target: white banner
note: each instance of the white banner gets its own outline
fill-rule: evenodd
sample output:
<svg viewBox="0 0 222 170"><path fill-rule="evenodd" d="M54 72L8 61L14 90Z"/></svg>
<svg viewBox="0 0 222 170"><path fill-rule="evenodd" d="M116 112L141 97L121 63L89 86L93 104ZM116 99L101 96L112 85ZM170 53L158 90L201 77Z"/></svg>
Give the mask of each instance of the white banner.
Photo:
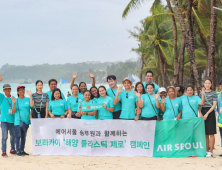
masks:
<svg viewBox="0 0 222 170"><path fill-rule="evenodd" d="M140 156L153 157L154 140L156 121L144 121L124 120L86 120L51 118L46 119L32 119L31 122L32 131L33 151L33 155L62 155L85 156L126 156L131 157Z"/></svg>

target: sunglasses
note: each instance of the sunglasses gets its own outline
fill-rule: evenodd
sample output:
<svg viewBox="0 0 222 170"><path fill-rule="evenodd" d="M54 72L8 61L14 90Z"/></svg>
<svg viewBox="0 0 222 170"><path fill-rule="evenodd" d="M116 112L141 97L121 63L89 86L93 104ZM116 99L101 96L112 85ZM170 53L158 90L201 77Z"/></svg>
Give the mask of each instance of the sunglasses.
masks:
<svg viewBox="0 0 222 170"><path fill-rule="evenodd" d="M126 98L128 98L128 93L126 93Z"/></svg>
<svg viewBox="0 0 222 170"><path fill-rule="evenodd" d="M78 96L76 99L76 103L78 103Z"/></svg>

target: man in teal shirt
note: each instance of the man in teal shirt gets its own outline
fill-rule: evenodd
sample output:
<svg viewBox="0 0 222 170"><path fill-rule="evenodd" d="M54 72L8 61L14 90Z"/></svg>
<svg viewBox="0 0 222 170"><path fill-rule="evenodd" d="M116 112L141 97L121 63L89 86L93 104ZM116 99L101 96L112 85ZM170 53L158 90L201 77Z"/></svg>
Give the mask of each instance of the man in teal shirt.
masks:
<svg viewBox="0 0 222 170"><path fill-rule="evenodd" d="M55 88L57 88L57 80L55 79L50 79L48 82L50 90L51 91L45 92L48 94L49 100L50 101L51 101L52 93ZM65 101L65 97L63 93L61 92L62 97Z"/></svg>
<svg viewBox="0 0 222 170"><path fill-rule="evenodd" d="M0 97L1 115L1 120L2 138L2 155L3 157L7 157L6 149L6 145L8 136L8 130L10 134L10 141L11 147L10 154L16 155L15 144L15 137L14 118L14 114L12 114L12 110L15 106L15 102L16 102L15 98L11 96L11 86L8 84L4 84L3 86L3 90L5 94L0 93ZM3 79L1 75L0 76L0 82Z"/></svg>
<svg viewBox="0 0 222 170"><path fill-rule="evenodd" d="M153 82L153 72L150 70L149 69L146 73L145 80L146 78L146 82L143 82L144 88L147 93L146 86L146 84L151 83L153 83L155 87L154 92L152 93L156 94L157 93L159 88L160 88L157 84Z"/></svg>
<svg viewBox="0 0 222 170"><path fill-rule="evenodd" d="M117 92L118 87L117 86L117 81L116 76L112 75L110 75L107 77L107 81L108 83L110 88L108 89L107 90L107 95L113 99L113 101L115 97ZM114 106L113 119L119 119L121 112L121 103L119 102L115 105Z"/></svg>

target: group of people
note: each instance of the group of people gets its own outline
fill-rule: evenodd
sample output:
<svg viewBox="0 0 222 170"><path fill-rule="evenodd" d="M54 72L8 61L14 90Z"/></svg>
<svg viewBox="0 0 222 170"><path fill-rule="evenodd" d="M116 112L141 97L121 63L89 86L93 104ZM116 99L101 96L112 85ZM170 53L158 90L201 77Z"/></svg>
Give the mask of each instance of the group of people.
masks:
<svg viewBox="0 0 222 170"><path fill-rule="evenodd" d="M88 91L85 81L78 84L74 84L78 74L74 73L70 87L72 95L66 99L61 91L57 86L57 81L51 78L48 83L50 91L43 93L43 82L40 80L36 81L36 93L26 90L29 97L25 97L25 86L17 86L17 98L11 95L11 87L8 83L3 85L3 90L5 94L0 94L1 117L2 139L2 157L7 156L6 149L6 143L9 130L11 147L10 154L15 154L19 156L29 155L24 150L27 131L31 118L68 118L93 120L98 119L102 120L107 119L115 119L134 120L136 121L143 120L147 121L152 120L176 120L189 118L202 117L205 121L206 145L207 150L206 157L212 157L215 142L216 126L216 122L215 109L218 108L218 112L222 114L221 98L216 92L211 89L212 85L211 79L204 80L204 86L200 92L200 96L196 96L194 88L191 84L185 87L178 85L179 86L160 87L153 82L153 71L147 71L145 77L147 81L136 83L135 88L132 88L132 81L128 78L123 79L121 86L117 87L117 78L113 75L107 76L108 89L104 86L96 87L94 75L90 73L88 75L93 79L92 86ZM82 111L81 105L95 103L102 104L102 108L98 110ZM222 80L219 87L222 91ZM222 128L219 127L221 135L222 133ZM0 82L3 78L0 74ZM186 95L183 94L186 90Z"/></svg>

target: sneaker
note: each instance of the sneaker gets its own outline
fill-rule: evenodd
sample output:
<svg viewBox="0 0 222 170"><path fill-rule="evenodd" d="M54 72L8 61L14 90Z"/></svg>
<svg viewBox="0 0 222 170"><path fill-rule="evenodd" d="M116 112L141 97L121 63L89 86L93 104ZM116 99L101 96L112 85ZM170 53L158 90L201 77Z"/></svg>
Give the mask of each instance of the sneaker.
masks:
<svg viewBox="0 0 222 170"><path fill-rule="evenodd" d="M7 157L8 156L6 152L2 152L2 156L5 157Z"/></svg>
<svg viewBox="0 0 222 170"><path fill-rule="evenodd" d="M209 157L213 157L213 153L209 152L208 151L206 157L211 158Z"/></svg>
<svg viewBox="0 0 222 170"><path fill-rule="evenodd" d="M16 155L17 154L16 150L10 150L10 154Z"/></svg>
<svg viewBox="0 0 222 170"><path fill-rule="evenodd" d="M218 156L222 157L222 153L221 155Z"/></svg>
<svg viewBox="0 0 222 170"><path fill-rule="evenodd" d="M15 155L20 156L25 156L21 153L23 152L17 152L17 154Z"/></svg>
<svg viewBox="0 0 222 170"><path fill-rule="evenodd" d="M29 156L29 154L24 151L21 151L22 155L27 156Z"/></svg>

